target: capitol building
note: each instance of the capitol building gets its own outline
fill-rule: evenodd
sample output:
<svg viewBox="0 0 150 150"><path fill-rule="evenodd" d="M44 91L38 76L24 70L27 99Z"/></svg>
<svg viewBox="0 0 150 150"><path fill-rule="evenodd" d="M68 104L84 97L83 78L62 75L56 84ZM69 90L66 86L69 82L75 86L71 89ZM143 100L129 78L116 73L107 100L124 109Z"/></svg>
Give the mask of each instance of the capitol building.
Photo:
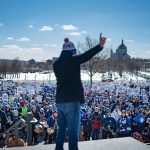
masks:
<svg viewBox="0 0 150 150"><path fill-rule="evenodd" d="M117 48L115 53L114 54L112 49L111 48L110 58L112 59L119 60L123 60L124 61L130 59L130 57L127 53L127 48L124 44L123 42L123 38L122 41L121 46L120 44L118 48Z"/></svg>

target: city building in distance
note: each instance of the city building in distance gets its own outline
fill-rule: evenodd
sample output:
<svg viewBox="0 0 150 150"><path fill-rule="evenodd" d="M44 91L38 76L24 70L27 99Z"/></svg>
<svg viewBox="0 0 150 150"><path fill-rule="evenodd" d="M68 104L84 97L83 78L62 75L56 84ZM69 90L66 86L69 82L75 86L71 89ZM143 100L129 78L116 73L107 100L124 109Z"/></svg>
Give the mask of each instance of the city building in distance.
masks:
<svg viewBox="0 0 150 150"><path fill-rule="evenodd" d="M118 48L117 48L115 53L114 54L112 48L111 50L111 54L110 55L111 59L120 60L126 60L130 59L130 57L127 53L127 47L124 45L123 40L122 38L122 41L121 46L120 44Z"/></svg>

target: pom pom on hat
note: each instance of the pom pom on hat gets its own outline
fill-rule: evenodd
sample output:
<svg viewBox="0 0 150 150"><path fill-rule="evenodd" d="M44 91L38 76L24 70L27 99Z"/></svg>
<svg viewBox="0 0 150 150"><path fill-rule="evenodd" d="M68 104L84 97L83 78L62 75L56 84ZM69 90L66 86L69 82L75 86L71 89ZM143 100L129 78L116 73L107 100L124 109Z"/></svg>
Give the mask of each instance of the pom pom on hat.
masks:
<svg viewBox="0 0 150 150"><path fill-rule="evenodd" d="M69 38L66 37L64 40L65 43L69 42Z"/></svg>
<svg viewBox="0 0 150 150"><path fill-rule="evenodd" d="M123 110L120 112L124 113L127 111Z"/></svg>
<svg viewBox="0 0 150 150"><path fill-rule="evenodd" d="M64 43L62 49L64 51L69 51L73 53L74 55L76 53L76 49L73 43L74 42L69 41L69 38L66 37L64 40Z"/></svg>

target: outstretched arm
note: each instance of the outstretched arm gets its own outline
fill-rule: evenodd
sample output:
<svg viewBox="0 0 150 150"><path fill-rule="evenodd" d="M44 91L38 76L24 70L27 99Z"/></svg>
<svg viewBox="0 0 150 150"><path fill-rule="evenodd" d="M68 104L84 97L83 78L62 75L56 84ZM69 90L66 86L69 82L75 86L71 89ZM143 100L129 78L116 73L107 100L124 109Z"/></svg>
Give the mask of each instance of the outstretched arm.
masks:
<svg viewBox="0 0 150 150"><path fill-rule="evenodd" d="M100 33L99 44L94 47L90 49L84 53L80 55L74 56L74 57L79 64L81 64L89 60L95 55L102 50L104 45L106 41L106 38L101 36L103 35L101 34Z"/></svg>

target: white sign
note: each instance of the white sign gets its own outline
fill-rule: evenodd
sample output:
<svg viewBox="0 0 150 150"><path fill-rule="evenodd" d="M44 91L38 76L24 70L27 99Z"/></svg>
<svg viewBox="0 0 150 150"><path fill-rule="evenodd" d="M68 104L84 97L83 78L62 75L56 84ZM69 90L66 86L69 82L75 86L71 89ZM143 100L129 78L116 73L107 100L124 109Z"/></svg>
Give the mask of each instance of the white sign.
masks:
<svg viewBox="0 0 150 150"><path fill-rule="evenodd" d="M145 89L142 89L141 92L141 96L146 95L146 93Z"/></svg>
<svg viewBox="0 0 150 150"><path fill-rule="evenodd" d="M27 89L28 93L31 95L35 94L35 89Z"/></svg>
<svg viewBox="0 0 150 150"><path fill-rule="evenodd" d="M4 93L2 96L3 101L7 101L8 103L8 94Z"/></svg>
<svg viewBox="0 0 150 150"><path fill-rule="evenodd" d="M43 102L42 101L42 96L41 95L37 95L37 97L36 98L39 103Z"/></svg>
<svg viewBox="0 0 150 150"><path fill-rule="evenodd" d="M20 86L17 87L17 92L18 94L22 94L23 92L22 91L22 87Z"/></svg>
<svg viewBox="0 0 150 150"><path fill-rule="evenodd" d="M14 95L14 99L18 99L20 95L19 96L16 92Z"/></svg>
<svg viewBox="0 0 150 150"><path fill-rule="evenodd" d="M3 86L3 90L6 91L7 89L7 85L4 81Z"/></svg>

